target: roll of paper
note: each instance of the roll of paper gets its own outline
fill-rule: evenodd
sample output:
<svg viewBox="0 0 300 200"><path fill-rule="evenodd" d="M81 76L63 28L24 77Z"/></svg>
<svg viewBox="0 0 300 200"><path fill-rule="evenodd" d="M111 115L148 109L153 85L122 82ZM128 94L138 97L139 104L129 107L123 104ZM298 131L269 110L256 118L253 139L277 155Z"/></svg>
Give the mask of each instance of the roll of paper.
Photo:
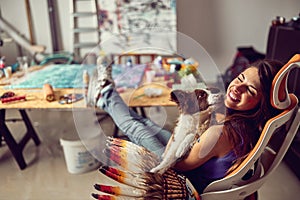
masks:
<svg viewBox="0 0 300 200"><path fill-rule="evenodd" d="M51 85L47 83L43 85L44 99L48 101L49 102L54 101L55 99L55 97L53 89Z"/></svg>

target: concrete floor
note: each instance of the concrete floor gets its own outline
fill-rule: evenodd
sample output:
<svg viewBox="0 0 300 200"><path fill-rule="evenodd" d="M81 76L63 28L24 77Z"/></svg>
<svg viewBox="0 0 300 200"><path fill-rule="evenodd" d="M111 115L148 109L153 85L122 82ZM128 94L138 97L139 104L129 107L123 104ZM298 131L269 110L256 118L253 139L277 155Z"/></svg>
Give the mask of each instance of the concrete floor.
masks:
<svg viewBox="0 0 300 200"><path fill-rule="evenodd" d="M6 145L5 144L0 147L0 200L13 200L18 199L27 200L62 200L85 199L93 199L90 195L94 190L93 185L101 180L104 181L96 169L82 174L71 174L68 172L62 147L59 142L59 139L67 135L71 135L77 132L77 130L72 112L64 111L30 110L28 113L37 132L42 142L40 146L36 147L33 142L29 142L25 147L24 154L28 167L24 170L20 170ZM300 181L291 171L283 161L274 173L259 191L259 199L264 200L294 200L299 199L300 191ZM176 118L176 112L170 108L161 108L158 113L156 109L151 109L147 111L150 117L167 128L171 128ZM113 125L111 119L104 119L100 125L107 135L111 135L113 131ZM15 137L21 134L24 128L16 122L9 126L14 132ZM15 116L16 112L12 110L7 114Z"/></svg>

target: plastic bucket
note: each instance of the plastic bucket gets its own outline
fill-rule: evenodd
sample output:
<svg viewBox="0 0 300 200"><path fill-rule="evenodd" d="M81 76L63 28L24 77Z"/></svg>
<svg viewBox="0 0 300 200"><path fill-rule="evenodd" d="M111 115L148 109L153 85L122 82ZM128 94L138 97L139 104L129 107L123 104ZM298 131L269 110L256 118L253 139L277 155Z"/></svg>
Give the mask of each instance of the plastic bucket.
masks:
<svg viewBox="0 0 300 200"><path fill-rule="evenodd" d="M60 139L60 143L63 148L66 164L68 171L72 174L78 174L90 171L100 166L100 162L95 158L93 156L90 152L91 151L96 151L97 147L97 142L96 138L89 138L84 140L84 143L77 137L73 138L62 138ZM89 150L83 145L85 144L89 146Z"/></svg>

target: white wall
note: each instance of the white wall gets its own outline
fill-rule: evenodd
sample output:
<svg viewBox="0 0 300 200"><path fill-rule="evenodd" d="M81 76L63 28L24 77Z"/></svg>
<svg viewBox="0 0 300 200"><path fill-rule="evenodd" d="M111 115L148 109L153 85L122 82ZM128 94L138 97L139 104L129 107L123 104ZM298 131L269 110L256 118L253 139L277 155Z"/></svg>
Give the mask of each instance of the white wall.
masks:
<svg viewBox="0 0 300 200"><path fill-rule="evenodd" d="M177 9L178 13L177 20L178 31L192 38L205 48L219 67L220 71L224 71L232 62L237 46L248 46L252 45L258 51L265 53L267 40L268 30L272 20L277 16L284 16L289 20L292 16L297 16L300 11L300 0L210 0L177 0ZM51 37L47 6L47 0L30 0L34 25L34 28L37 44L47 45L47 52L52 53ZM22 33L29 39L29 32L24 0L0 0L0 6L3 17L17 28ZM70 0L57 0L62 42L61 49L67 51L72 51L71 31L70 18ZM0 54L5 54L6 52L0 48Z"/></svg>
<svg viewBox="0 0 300 200"><path fill-rule="evenodd" d="M222 71L226 69L232 62L238 46L247 46L251 45L257 50L265 54L269 28L272 20L277 16L283 16L290 21L290 18L298 15L300 11L300 0L240 0L177 0L178 10L177 21L178 19L178 31L182 32L196 40L205 48Z"/></svg>

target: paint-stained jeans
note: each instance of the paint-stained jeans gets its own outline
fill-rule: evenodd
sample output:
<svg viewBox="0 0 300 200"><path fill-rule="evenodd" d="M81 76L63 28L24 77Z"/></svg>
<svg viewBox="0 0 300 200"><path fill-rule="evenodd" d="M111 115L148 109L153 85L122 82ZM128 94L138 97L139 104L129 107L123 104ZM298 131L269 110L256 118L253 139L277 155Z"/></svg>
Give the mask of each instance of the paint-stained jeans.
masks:
<svg viewBox="0 0 300 200"><path fill-rule="evenodd" d="M132 110L127 105L120 96L118 92L114 88L109 85L101 91L101 98L98 100L97 105L100 108L106 111L112 118L115 123L122 132L134 143L143 146L149 150L152 151L158 155L161 156L164 151L166 145L171 135L169 131L163 129L148 118L144 118Z"/></svg>

